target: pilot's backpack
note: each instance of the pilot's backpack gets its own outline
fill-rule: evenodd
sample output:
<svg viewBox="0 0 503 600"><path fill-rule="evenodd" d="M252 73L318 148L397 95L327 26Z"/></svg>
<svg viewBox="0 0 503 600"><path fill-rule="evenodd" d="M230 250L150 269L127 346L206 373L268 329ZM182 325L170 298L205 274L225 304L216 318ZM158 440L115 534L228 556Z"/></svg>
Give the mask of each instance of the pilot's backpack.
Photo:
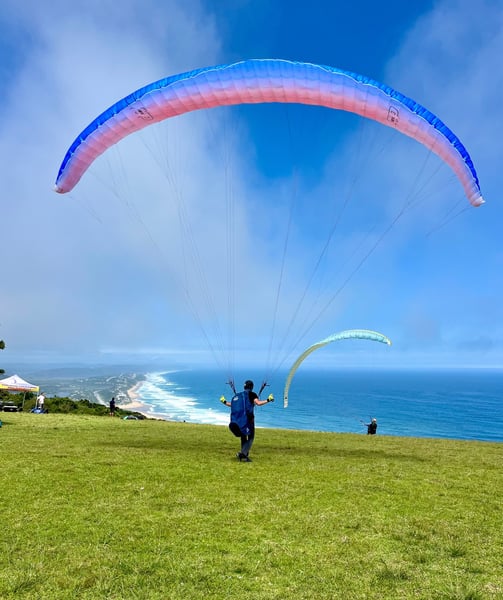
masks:
<svg viewBox="0 0 503 600"><path fill-rule="evenodd" d="M243 391L236 393L231 400L231 411L229 429L234 435L238 437L250 435L251 431L250 422L253 416L253 405L248 390L243 390Z"/></svg>

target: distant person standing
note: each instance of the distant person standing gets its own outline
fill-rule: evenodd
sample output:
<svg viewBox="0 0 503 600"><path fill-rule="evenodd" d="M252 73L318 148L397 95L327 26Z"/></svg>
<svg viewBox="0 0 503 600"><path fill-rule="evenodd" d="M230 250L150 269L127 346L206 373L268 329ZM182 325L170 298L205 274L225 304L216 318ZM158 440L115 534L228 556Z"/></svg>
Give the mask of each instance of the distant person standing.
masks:
<svg viewBox="0 0 503 600"><path fill-rule="evenodd" d="M367 435L375 435L377 430L377 422L376 418L372 418L370 423L366 424L365 424L367 428Z"/></svg>
<svg viewBox="0 0 503 600"><path fill-rule="evenodd" d="M115 416L116 406L115 397L112 397L112 398L109 404L110 412L110 416Z"/></svg>
<svg viewBox="0 0 503 600"><path fill-rule="evenodd" d="M45 396L43 392L42 391L37 398L37 407L40 411L44 412Z"/></svg>

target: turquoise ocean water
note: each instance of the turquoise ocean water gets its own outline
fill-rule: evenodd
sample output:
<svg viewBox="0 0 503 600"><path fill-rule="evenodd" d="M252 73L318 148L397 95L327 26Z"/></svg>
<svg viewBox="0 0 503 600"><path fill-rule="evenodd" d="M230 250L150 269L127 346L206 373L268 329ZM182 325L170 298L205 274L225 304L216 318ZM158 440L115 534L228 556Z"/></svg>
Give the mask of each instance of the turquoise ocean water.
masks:
<svg viewBox="0 0 503 600"><path fill-rule="evenodd" d="M386 435L447 438L499 442L503 441L503 370L489 369L470 369L466 370L426 371L364 371L356 370L329 372L300 371L295 376L290 389L288 409L283 408L283 389L285 374L277 375L265 390L263 396L274 393L276 399L274 403L256 409L256 424L261 427L337 432L367 433L363 423L374 417L378 420L378 434ZM138 389L139 398L148 408L147 415L179 421L227 425L229 420L229 411L217 401L223 393L229 400L232 394L224 376L214 371L184 371L147 373ZM254 379L256 392L261 384L260 376L250 372L235 377L236 388L240 390L246 378Z"/></svg>

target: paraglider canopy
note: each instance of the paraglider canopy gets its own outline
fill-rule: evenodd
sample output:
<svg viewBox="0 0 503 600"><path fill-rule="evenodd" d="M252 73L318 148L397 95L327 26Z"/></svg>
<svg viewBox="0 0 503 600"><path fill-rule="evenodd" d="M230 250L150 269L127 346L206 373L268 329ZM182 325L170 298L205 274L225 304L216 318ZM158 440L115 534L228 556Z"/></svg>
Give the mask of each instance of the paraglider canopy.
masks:
<svg viewBox="0 0 503 600"><path fill-rule="evenodd" d="M288 407L288 395L291 382L298 368L305 358L317 349L325 346L335 341L346 339L361 339L380 342L391 346L391 340L382 334L374 331L361 329L353 329L351 330L347 330L334 334L308 347L296 360L290 370L287 377L284 390L284 407Z"/></svg>
<svg viewBox="0 0 503 600"><path fill-rule="evenodd" d="M222 106L269 103L292 103L324 107L350 112L374 121L417 141L439 157L453 170L472 206L480 206L483 200L476 171L470 156L458 137L438 117L421 105L397 91L368 77L333 67L278 59L254 59L198 69L161 79L136 90L104 111L77 136L64 157L55 182L55 190L59 193L70 192L98 157L128 135L175 116L193 111ZM319 318L403 213L403 208L383 233L371 239L369 250L356 258L354 267L332 295L321 289L315 320ZM177 211L181 225L184 256L195 256L193 273L201 273L201 303L208 300L207 288L219 288L215 284L208 286L190 230L186 235L185 208L181 201ZM230 249L236 239L230 236L222 246L227 250L228 264L227 281L230 287L235 283L234 256ZM307 296L307 289L313 279L312 275L295 310L286 331L297 331L301 321L299 308ZM314 349L335 340L328 338L311 347L300 357L290 374L285 391L285 407L288 399L288 386L299 363ZM316 271L327 255L326 251L345 206L345 201L331 230L314 269ZM280 312L278 308L284 266L286 262L283 257L273 319L271 338L277 333L275 319ZM218 314L214 307L223 305L207 301L209 319L218 331ZM304 332L297 339L299 344L315 322L312 309L303 326ZM234 320L234 288L228 294L229 315ZM226 345L216 343L204 332L211 350L227 349ZM143 229L158 250L155 238L142 222ZM228 345L233 350L234 331L229 328ZM285 249L288 244L290 220L286 219ZM174 189L174 204L182 195L179 189ZM286 336L279 346L282 351L287 347ZM229 203L227 214L232 217L234 207ZM205 320L194 310L196 320L200 323ZM157 150L151 153L156 162L160 154ZM187 307L193 307L192 298L188 297ZM228 227L228 231L234 231L230 218ZM184 282L187 296L190 285ZM333 279L326 277L332 287ZM169 172L166 180L172 180Z"/></svg>
<svg viewBox="0 0 503 600"><path fill-rule="evenodd" d="M162 79L137 90L112 106L100 115L81 132L67 151L56 179L55 192L66 193L73 189L93 161L110 147L131 133L168 118L195 110L227 105L266 103L296 103L322 106L352 112L381 123L417 140L439 156L454 170L472 206L480 206L483 202L477 175L470 156L458 137L435 115L416 102L390 87L365 76L328 66L277 59L254 59L199 69Z"/></svg>

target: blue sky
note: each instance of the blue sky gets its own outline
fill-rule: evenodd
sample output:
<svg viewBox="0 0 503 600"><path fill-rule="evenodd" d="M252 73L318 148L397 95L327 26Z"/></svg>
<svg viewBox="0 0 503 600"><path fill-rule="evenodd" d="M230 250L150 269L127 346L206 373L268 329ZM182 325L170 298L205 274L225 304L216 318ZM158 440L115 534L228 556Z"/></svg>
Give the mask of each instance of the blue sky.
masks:
<svg viewBox="0 0 503 600"><path fill-rule="evenodd" d="M4 0L0 8L0 72L4 93L0 141L3 238L2 281L0 299L0 338L7 342L0 360L9 368L27 362L149 362L169 367L259 365L269 370L287 366L308 345L335 332L351 328L375 329L393 340L392 348L361 342L342 342L310 356L309 366L502 366L503 272L501 180L503 124L500 105L503 98L503 12L500 1L375 2L311 3L233 0L214 2L140 0L37 3ZM349 114L310 107L274 105L217 109L184 116L123 141L94 164L73 192L62 197L51 190L63 155L78 133L103 110L132 91L156 79L191 69L248 58L283 58L331 65L363 74L390 85L433 111L457 134L472 156L486 201L484 207L472 209L452 173L440 160L412 140Z"/></svg>

